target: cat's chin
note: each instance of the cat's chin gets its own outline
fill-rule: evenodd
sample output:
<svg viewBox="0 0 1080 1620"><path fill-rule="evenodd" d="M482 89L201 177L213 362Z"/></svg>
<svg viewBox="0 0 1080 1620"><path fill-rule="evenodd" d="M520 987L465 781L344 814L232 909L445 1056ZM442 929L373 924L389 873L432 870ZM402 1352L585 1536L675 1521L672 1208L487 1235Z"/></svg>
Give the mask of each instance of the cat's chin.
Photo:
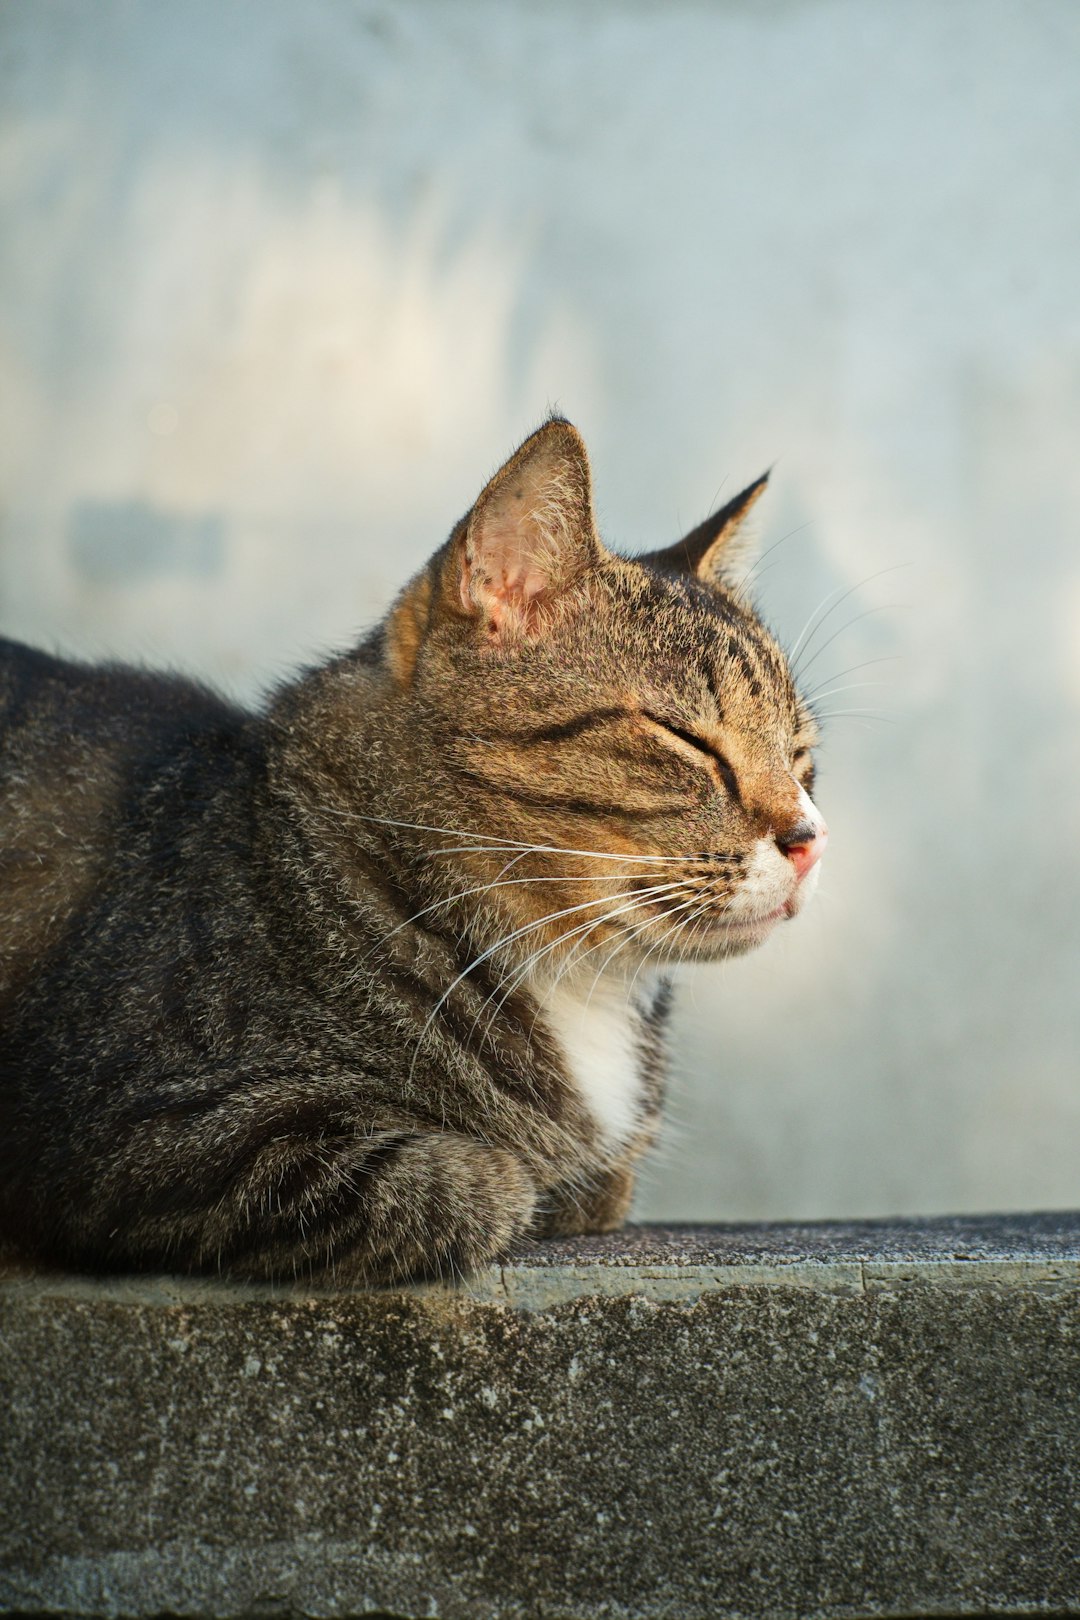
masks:
<svg viewBox="0 0 1080 1620"><path fill-rule="evenodd" d="M760 946L770 937L780 923L789 919L795 913L787 906L781 906L768 915L754 919L716 919L706 932L697 937L682 959L696 961L716 961L744 955Z"/></svg>

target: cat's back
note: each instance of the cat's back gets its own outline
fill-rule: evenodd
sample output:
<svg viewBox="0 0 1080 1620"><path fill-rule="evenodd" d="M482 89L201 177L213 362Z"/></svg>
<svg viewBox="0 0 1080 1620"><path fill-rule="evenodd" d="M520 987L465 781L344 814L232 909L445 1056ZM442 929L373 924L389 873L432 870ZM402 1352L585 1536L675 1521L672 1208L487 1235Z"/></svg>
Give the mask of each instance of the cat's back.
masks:
<svg viewBox="0 0 1080 1620"><path fill-rule="evenodd" d="M245 719L220 698L187 680L114 665L90 666L64 660L11 640L0 638L0 998L17 986L60 938L89 895L124 856L125 825L143 788L179 749L205 738L229 736Z"/></svg>
<svg viewBox="0 0 1080 1620"><path fill-rule="evenodd" d="M99 746L125 753L176 731L177 725L219 724L240 718L238 711L215 693L186 678L112 663L94 665L63 659L11 639L0 637L0 756L12 759L26 751L35 752L79 736Z"/></svg>

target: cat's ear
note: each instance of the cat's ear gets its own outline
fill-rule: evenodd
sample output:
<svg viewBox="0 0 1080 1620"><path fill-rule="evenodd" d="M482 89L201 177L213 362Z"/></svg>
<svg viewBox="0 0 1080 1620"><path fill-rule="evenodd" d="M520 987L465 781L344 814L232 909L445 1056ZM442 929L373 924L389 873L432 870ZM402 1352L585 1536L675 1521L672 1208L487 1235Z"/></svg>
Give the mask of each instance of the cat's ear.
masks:
<svg viewBox="0 0 1080 1620"><path fill-rule="evenodd" d="M663 550L645 555L638 560L668 572L693 575L712 587L737 588L752 563L757 549L756 538L747 522L750 512L766 488L769 476L766 472L679 541Z"/></svg>
<svg viewBox="0 0 1080 1620"><path fill-rule="evenodd" d="M435 623L469 621L492 645L541 634L605 554L597 534L592 505L591 476L584 444L576 429L562 418L552 418L530 436L487 484L470 512L456 525L448 541L402 592L392 607L384 631L384 658L395 680L403 686L411 683L422 644Z"/></svg>
<svg viewBox="0 0 1080 1620"><path fill-rule="evenodd" d="M490 640L504 640L521 633L532 636L541 633L557 606L601 559L603 549L596 531L589 464L582 437L568 421L555 417L530 436L491 480L456 533L451 548L451 564L455 571L459 611L480 619Z"/></svg>

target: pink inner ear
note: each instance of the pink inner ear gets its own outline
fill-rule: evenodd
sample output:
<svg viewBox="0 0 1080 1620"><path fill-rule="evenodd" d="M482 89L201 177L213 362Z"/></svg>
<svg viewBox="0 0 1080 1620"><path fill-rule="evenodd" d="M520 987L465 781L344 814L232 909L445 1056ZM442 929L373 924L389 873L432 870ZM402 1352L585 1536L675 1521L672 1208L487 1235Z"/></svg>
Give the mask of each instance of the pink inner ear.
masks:
<svg viewBox="0 0 1080 1620"><path fill-rule="evenodd" d="M492 634L514 627L539 634L543 620L542 608L572 584L598 552L592 523L587 468L583 450L564 425L542 429L495 478L482 495L471 516L462 555L459 588L463 606L471 615L480 612Z"/></svg>
<svg viewBox="0 0 1080 1620"><path fill-rule="evenodd" d="M509 528L504 535L489 535L493 565L488 585L494 595L507 603L518 602L523 606L548 589L552 582L550 572L543 568L537 558L522 546L516 528Z"/></svg>
<svg viewBox="0 0 1080 1620"><path fill-rule="evenodd" d="M531 618L530 607L552 584L551 575L521 548L517 535L511 531L500 534L489 531L485 536L484 554L473 561L465 553L460 582L460 593L463 606L469 613L481 608L493 627L498 628L511 616L518 616L527 624Z"/></svg>

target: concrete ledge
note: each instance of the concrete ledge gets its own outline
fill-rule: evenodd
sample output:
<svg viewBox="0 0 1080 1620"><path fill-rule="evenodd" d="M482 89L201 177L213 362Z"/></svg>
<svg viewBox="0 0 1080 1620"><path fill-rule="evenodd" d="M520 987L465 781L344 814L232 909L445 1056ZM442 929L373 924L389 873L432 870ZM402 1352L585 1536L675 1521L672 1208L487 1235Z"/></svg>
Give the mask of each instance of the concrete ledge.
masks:
<svg viewBox="0 0 1080 1620"><path fill-rule="evenodd" d="M789 1617L1080 1613L1080 1217L1071 1215L839 1226L631 1229L617 1236L532 1246L460 1292L436 1287L382 1294L239 1287L162 1277L99 1281L6 1269L0 1284L0 1603L6 1612L109 1616L396 1615L488 1620L492 1617Z"/></svg>

